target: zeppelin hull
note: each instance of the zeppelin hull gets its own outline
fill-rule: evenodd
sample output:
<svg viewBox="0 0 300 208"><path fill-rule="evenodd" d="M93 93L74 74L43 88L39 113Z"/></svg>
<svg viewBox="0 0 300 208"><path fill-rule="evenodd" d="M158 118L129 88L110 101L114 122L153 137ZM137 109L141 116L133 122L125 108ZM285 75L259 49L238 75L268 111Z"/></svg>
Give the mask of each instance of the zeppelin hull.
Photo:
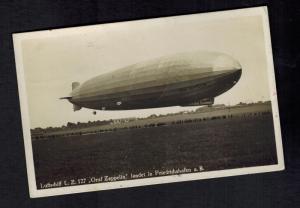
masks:
<svg viewBox="0 0 300 208"><path fill-rule="evenodd" d="M140 109L161 107L174 106L185 106L203 99L209 98L213 98L225 92L234 86L238 81L241 75L241 67L230 58L226 57L229 61L235 63L216 70L215 62L220 55L224 59L221 54L215 53L201 55L195 56L176 56L167 58L163 58L145 63L132 65L107 74L102 75L89 80L73 90L69 101L77 106L94 109L107 110L119 110ZM206 62L200 58L206 55Z"/></svg>

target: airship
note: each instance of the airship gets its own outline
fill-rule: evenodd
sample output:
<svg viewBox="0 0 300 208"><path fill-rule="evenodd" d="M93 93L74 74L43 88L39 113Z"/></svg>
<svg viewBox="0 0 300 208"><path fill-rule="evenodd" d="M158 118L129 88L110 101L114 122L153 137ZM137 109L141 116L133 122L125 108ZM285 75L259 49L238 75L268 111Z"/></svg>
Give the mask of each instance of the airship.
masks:
<svg viewBox="0 0 300 208"><path fill-rule="evenodd" d="M164 56L146 61L133 64L99 75L88 80L81 84L78 82L72 82L72 91L69 95L60 99L66 99L73 104L73 110L77 111L83 108L98 110L125 110L155 108L175 106L191 106L212 105L215 98L232 88L240 79L242 72L242 68L239 62L232 57L224 53L207 51L192 52L180 53L167 56Z"/></svg>

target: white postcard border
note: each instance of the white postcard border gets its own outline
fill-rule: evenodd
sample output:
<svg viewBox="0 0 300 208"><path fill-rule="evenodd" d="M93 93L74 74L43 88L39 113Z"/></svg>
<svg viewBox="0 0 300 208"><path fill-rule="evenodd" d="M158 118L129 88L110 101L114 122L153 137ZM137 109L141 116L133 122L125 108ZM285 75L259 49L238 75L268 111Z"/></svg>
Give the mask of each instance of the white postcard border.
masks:
<svg viewBox="0 0 300 208"><path fill-rule="evenodd" d="M280 125L276 88L270 34L267 7L257 7L253 8L241 9L216 12L177 16L131 21L132 22L142 21L146 23L149 21L165 20L169 18L179 18L183 16L201 16L202 20L240 17L261 15L263 19L264 33L265 38L269 80L269 87L271 94L271 98L275 135L277 154L278 164L274 165L242 168L223 170L183 174L130 180L92 184L45 189L37 189L36 184L30 129L30 124L24 70L23 66L21 42L26 39L52 37L68 34L72 34L84 31L91 31L103 25L118 24L125 24L129 22L113 23L98 25L68 28L34 32L30 32L13 34L13 39L14 45L18 84L21 114L26 160L28 180L30 196L32 198L85 192L123 188L176 182L232 176L267 172L284 170L284 164Z"/></svg>

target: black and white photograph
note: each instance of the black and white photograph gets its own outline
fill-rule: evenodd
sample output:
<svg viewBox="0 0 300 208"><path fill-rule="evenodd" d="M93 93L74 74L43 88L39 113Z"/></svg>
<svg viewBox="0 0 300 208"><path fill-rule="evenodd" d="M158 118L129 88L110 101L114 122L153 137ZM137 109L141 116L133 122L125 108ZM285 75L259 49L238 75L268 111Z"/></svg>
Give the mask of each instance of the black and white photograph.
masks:
<svg viewBox="0 0 300 208"><path fill-rule="evenodd" d="M29 189L31 197L39 197L176 182L285 170L284 165L276 88L267 7L252 8L139 20L13 34L14 47L16 63Z"/></svg>

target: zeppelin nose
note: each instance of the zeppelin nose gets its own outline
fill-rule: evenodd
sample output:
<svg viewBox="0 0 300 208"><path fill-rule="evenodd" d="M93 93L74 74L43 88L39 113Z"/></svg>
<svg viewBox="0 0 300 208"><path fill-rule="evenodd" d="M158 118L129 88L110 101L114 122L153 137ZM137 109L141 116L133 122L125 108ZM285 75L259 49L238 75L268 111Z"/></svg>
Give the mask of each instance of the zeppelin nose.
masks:
<svg viewBox="0 0 300 208"><path fill-rule="evenodd" d="M214 61L213 64L213 72L217 74L222 74L223 77L230 77L230 80L232 80L233 84L236 84L239 80L241 76L242 72L242 67L240 63L237 60L230 56L228 55L222 54L218 56L217 56Z"/></svg>
<svg viewBox="0 0 300 208"><path fill-rule="evenodd" d="M242 67L240 63L235 59L228 55L222 54L220 54L214 59L212 67L214 76L216 76L219 81L219 83L222 83L222 85L226 85L227 87L231 87L235 85L239 80L241 76L242 72Z"/></svg>
<svg viewBox="0 0 300 208"><path fill-rule="evenodd" d="M217 56L213 63L213 71L217 71L234 70L241 70L236 72L237 74L240 73L242 68L239 62L230 56L228 55L223 54L221 55Z"/></svg>
<svg viewBox="0 0 300 208"><path fill-rule="evenodd" d="M236 69L232 70L231 74L232 72L232 77L233 77L235 84L240 78L242 73L242 69Z"/></svg>

